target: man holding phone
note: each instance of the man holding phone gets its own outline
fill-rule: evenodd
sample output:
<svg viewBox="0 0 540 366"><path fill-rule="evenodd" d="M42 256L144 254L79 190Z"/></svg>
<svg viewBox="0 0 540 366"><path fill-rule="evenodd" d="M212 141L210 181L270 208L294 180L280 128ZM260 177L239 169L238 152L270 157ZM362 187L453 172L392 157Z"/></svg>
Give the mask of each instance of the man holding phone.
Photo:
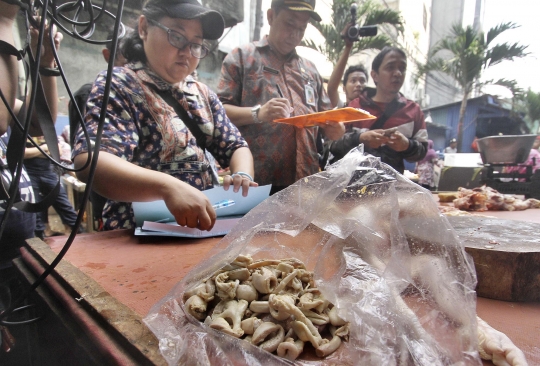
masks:
<svg viewBox="0 0 540 366"><path fill-rule="evenodd" d="M383 162L388 164L401 173L404 171L404 160L414 162L423 159L427 151L428 137L423 112L418 104L404 97L399 91L404 83L407 64L407 59L405 54L401 49L393 47L386 47L373 59L371 75L376 85L376 90L368 91L368 96L360 96L349 103L349 107L361 108L376 116L378 120L361 121L348 124L348 132L339 140L332 143L330 151L334 156L334 161L338 160L353 148L364 143L364 152L380 157Z"/></svg>

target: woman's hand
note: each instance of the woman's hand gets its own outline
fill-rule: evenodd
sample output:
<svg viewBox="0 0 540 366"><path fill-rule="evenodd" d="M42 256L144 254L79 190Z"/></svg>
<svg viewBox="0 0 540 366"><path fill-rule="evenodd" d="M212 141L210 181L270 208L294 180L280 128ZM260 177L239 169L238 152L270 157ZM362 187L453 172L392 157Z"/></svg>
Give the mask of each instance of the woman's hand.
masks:
<svg viewBox="0 0 540 366"><path fill-rule="evenodd" d="M242 147L235 150L230 161L230 171L235 172L231 175L224 176L223 185L225 190L228 190L231 184L233 185L234 192L238 192L241 186L242 188L242 194L245 198L247 196L249 187L256 187L259 185L252 180L254 175L253 157L248 147Z"/></svg>
<svg viewBox="0 0 540 366"><path fill-rule="evenodd" d="M236 175L232 174L235 176L228 175L224 176L223 181L223 188L227 191L232 183L234 192L238 192L241 187L242 190L242 197L246 197L248 194L249 187L257 187L258 183L252 181L247 177L240 175Z"/></svg>
<svg viewBox="0 0 540 366"><path fill-rule="evenodd" d="M140 167L108 152L100 151L98 163L94 178L93 187L96 192L114 201L125 202L143 202L163 200L178 224L202 230L210 230L214 225L216 218L216 213L206 195L190 185L168 174ZM74 157L74 165L76 169L81 169L86 163L88 153L82 153ZM83 170L77 171L77 177L84 182L88 181L90 167L88 166Z"/></svg>
<svg viewBox="0 0 540 366"><path fill-rule="evenodd" d="M216 213L207 197L202 192L188 184L171 177L174 180L168 180L169 187L167 189L163 199L167 207L172 214L179 225L186 226L192 228L197 228L201 230L211 230L215 223L216 217Z"/></svg>

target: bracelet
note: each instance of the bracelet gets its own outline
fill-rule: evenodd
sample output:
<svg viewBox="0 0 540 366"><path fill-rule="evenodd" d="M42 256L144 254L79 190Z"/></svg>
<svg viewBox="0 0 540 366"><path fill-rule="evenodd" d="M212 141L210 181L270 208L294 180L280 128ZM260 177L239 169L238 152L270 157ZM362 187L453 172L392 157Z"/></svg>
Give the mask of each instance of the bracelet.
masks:
<svg viewBox="0 0 540 366"><path fill-rule="evenodd" d="M252 176L250 174L243 172L239 171L239 172L234 173L230 176L233 178L237 175L248 178L249 180L254 181Z"/></svg>
<svg viewBox="0 0 540 366"><path fill-rule="evenodd" d="M57 77L61 75L60 72L61 71L57 68L50 68L42 67L39 69L39 73L43 76L48 77Z"/></svg>

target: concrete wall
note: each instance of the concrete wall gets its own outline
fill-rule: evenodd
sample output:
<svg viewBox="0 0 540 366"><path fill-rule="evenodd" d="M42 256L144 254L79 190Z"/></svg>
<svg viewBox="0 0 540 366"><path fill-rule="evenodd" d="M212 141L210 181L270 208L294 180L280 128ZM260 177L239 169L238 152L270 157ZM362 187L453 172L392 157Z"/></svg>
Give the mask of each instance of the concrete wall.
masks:
<svg viewBox="0 0 540 366"><path fill-rule="evenodd" d="M484 0L432 0L432 11L430 41L430 48L434 47L439 41L450 34L450 30L453 24L460 24L463 26L467 26L471 25L480 30L482 29L483 20ZM430 101L429 106L430 108L458 101L462 99L462 90L455 80L449 76L440 72L433 72L426 79L426 92L429 96ZM442 51L436 56L441 57L449 57L450 53ZM481 94L474 91L470 97L475 97Z"/></svg>
<svg viewBox="0 0 540 366"><path fill-rule="evenodd" d="M103 45L94 45L82 42L66 36L62 42L59 54L60 60L68 81L68 85L72 92L76 91L85 83L93 82L99 72L106 69L107 65L101 53ZM58 94L60 99L59 110L60 114L67 114L68 109L69 97L66 86L58 78ZM104 31L101 36L104 40L107 35Z"/></svg>
<svg viewBox="0 0 540 366"><path fill-rule="evenodd" d="M76 38L68 33L72 31L71 27L67 23L63 23L67 30L60 29L64 36L60 47L59 54L60 62L66 76L67 84L73 93L81 86L86 83L94 81L98 73L108 67L100 51L105 47L103 44L93 44ZM112 30L115 22L114 18L109 16L103 16L96 24L95 33L89 38L93 41L105 41L110 30ZM122 23L132 26L138 17L139 10L142 5L142 0L125 0ZM60 77L57 80L59 99L59 114L67 116L69 97L66 86ZM19 34L23 37L27 34L24 19L20 17L17 23ZM117 14L116 2L106 2L107 5L106 10L113 14ZM100 6L103 4L93 1L94 5ZM22 38L20 42L25 42Z"/></svg>
<svg viewBox="0 0 540 366"><path fill-rule="evenodd" d="M408 56L407 76L402 91L404 95L420 104L425 107L425 91L423 85L417 85L414 81L415 74L417 73L416 62L425 63L427 59L431 22L431 12L432 0L398 0L398 10L400 11L405 22L405 28L401 43Z"/></svg>

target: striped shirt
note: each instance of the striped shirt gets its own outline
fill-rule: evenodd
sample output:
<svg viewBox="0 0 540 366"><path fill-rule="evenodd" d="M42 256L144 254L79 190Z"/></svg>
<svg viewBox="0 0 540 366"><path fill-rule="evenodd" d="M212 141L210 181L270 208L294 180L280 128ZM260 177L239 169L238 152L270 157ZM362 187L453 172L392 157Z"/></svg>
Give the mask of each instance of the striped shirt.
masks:
<svg viewBox="0 0 540 366"><path fill-rule="evenodd" d="M9 192L9 188L13 179L11 172L8 167L6 156L7 147L7 143L9 139L7 131L5 134L0 137L0 172L2 179L2 183L6 192ZM20 196L21 200L26 201L33 203L35 202L35 198L30 179L26 171L23 166L23 168L19 184L19 188ZM7 206L6 200L0 200L0 212L4 212ZM12 208L13 210L17 210L16 208Z"/></svg>

